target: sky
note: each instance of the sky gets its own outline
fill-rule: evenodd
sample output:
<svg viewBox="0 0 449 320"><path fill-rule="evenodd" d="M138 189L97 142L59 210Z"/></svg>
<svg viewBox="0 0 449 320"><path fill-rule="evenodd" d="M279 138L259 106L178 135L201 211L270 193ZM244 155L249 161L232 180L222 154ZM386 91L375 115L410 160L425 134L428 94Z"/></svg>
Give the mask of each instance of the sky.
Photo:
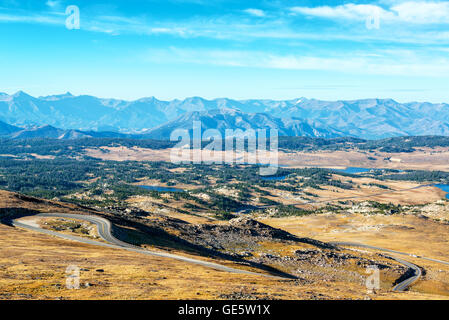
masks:
<svg viewBox="0 0 449 320"><path fill-rule="evenodd" d="M242 0L159 0L136 1L132 0L105 1L87 0L0 0L0 92L12 93L21 90L35 96L65 93L94 95L100 97L132 100L152 96L165 100L198 96L209 99L225 97L235 99L293 99L301 97L329 100L343 100L369 98L392 98L400 102L418 101L449 102L449 1L412 1L380 0L376 1Z"/></svg>

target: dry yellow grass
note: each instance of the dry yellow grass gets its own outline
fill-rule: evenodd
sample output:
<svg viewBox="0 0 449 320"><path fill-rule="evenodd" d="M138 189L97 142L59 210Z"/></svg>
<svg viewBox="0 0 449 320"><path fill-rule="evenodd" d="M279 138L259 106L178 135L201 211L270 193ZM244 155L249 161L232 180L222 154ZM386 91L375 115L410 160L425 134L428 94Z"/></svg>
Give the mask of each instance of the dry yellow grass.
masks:
<svg viewBox="0 0 449 320"><path fill-rule="evenodd" d="M434 187L425 187L413 189L423 184L405 181L381 181L369 178L350 178L357 185L361 188L354 188L350 190L340 189L332 187L324 186L322 190L311 190L314 194L318 195L320 200L327 200L343 198L350 198L357 202L369 200L384 203L390 203L406 205L414 205L425 204L437 201L444 198L445 192L438 188ZM390 189L383 189L364 185L364 184L377 183L388 187ZM334 174L334 178L339 177Z"/></svg>
<svg viewBox="0 0 449 320"><path fill-rule="evenodd" d="M449 171L449 148L438 147L433 149L427 148L419 148L419 150L409 153L385 153L381 152L371 153L363 151L352 150L348 151L328 151L302 152L280 153L280 164L292 167L317 166L331 168L358 167L399 169L430 170L436 170Z"/></svg>
<svg viewBox="0 0 449 320"><path fill-rule="evenodd" d="M300 217L278 218L260 218L261 221L275 227L283 229L293 234L310 237L327 242L335 241L352 242L366 244L445 261L449 261L449 248L448 243L449 225L426 218L412 215L396 215L388 216L384 215L342 214L323 214ZM412 287L413 292L436 294L449 297L449 266L417 258L398 256L410 261L424 268L425 274L422 280Z"/></svg>
<svg viewBox="0 0 449 320"><path fill-rule="evenodd" d="M342 279L330 282L317 280L312 282L307 282L300 280L274 280L263 277L229 273L215 270L171 259L148 256L119 249L104 248L61 239L38 233L0 225L0 299L214 299L233 298L276 299L363 299L367 297L366 289L362 283L349 282ZM3 212L7 209L15 211L32 210L36 212L79 212L75 206L48 202L41 202L19 197L11 193L1 191L0 196L0 206ZM369 298L380 299L435 299L443 297L440 293L444 288L432 291L426 289L422 292L394 293L385 288ZM65 285L66 279L66 268L70 265L75 265L81 268L80 281L82 286L79 290L67 289ZM428 273L430 284L439 280L438 275ZM228 261L229 266L240 267Z"/></svg>
<svg viewBox="0 0 449 320"><path fill-rule="evenodd" d="M100 248L93 246L60 239L28 231L20 230L0 225L0 299L182 299L217 299L242 296L263 299L364 299L368 296L363 286L340 282L307 284L300 281L278 281L261 277L227 273L164 258L150 257L117 249ZM400 294L382 290L376 295L369 296L375 299L436 299L436 295L412 293ZM70 265L75 265L81 268L80 278L81 288L77 290L66 288L66 268ZM86 287L86 282L92 286Z"/></svg>
<svg viewBox="0 0 449 320"><path fill-rule="evenodd" d="M378 152L372 153L364 151L351 150L349 151L324 151L302 152L287 152L279 151L278 157L279 164L294 167L301 167L314 166L332 168L357 167L400 169L431 170L438 170L449 171L449 148L438 147L433 149L427 148L420 148L414 152L408 153L388 153ZM100 147L102 148L86 149L86 155L104 160L125 161L129 160L138 161L170 161L170 156L173 149L155 150L135 147L131 148L123 147ZM219 155L220 159L225 159L225 155L223 151ZM247 158L247 153L242 153L240 157ZM207 160L207 153L203 152L203 153Z"/></svg>
<svg viewBox="0 0 449 320"><path fill-rule="evenodd" d="M256 298L297 299L322 295L328 298L363 298L363 287L341 290L345 286L337 285L330 288L323 284L318 284L312 288L299 282L270 280L262 277L228 273L189 264L170 259L146 256L117 249L99 248L94 246L63 240L32 232L12 228L1 225L0 230L0 298L5 299L177 299L214 299L241 292L249 293ZM82 287L78 291L65 288L66 268L70 265L75 265L81 268L80 280ZM88 282L90 287L82 286ZM95 271L100 269L105 272Z"/></svg>

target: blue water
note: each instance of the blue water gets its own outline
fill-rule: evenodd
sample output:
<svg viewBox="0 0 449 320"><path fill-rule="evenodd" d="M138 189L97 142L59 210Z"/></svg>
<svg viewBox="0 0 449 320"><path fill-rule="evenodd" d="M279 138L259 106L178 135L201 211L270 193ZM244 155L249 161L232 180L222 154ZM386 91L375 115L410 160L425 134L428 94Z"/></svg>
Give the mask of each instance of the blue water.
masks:
<svg viewBox="0 0 449 320"><path fill-rule="evenodd" d="M447 192L446 197L446 199L449 199L449 185L445 184L436 184L433 186L437 187L442 190L446 192Z"/></svg>
<svg viewBox="0 0 449 320"><path fill-rule="evenodd" d="M184 190L182 189L169 187L151 186L138 186L147 190L161 192L184 192Z"/></svg>
<svg viewBox="0 0 449 320"><path fill-rule="evenodd" d="M266 177L262 177L261 179L263 180L272 181L280 181L285 180L287 176L270 176Z"/></svg>
<svg viewBox="0 0 449 320"><path fill-rule="evenodd" d="M355 174L364 173L368 172L372 170L372 168L354 167L348 167L345 169L335 169L333 170L337 171L350 174Z"/></svg>

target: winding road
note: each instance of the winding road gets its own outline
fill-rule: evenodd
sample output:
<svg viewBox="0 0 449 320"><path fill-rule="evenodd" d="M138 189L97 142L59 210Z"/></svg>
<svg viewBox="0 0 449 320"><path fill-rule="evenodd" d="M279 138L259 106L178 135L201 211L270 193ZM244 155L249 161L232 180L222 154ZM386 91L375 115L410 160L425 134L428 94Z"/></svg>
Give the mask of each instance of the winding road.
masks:
<svg viewBox="0 0 449 320"><path fill-rule="evenodd" d="M421 188L433 186L432 184L424 184L426 185L421 185L410 188L386 191L362 196L352 196L336 198L332 198L318 201L312 200L299 203L288 204L294 206L334 202L334 201L351 200L362 198L368 198L376 196L419 189ZM389 255L390 258L408 267L414 271L414 275L396 285L392 290L398 292L404 291L422 276L422 272L419 267L405 260ZM338 246L345 246L360 247L382 251L418 258L443 264L449 265L449 262L405 253L393 250L367 245L349 242L333 242L329 243ZM279 203L274 205L266 205L243 209L237 212L237 214L246 213L258 209L274 208L279 206Z"/></svg>
<svg viewBox="0 0 449 320"><path fill-rule="evenodd" d="M105 242L96 241L81 237L56 232L38 227L31 222L24 220L16 219L11 222L16 227L22 228L69 240L75 241L87 244L118 249L122 249L147 255L174 259L185 262L199 265L221 271L242 274L261 276L274 279L292 279L283 277L259 273L227 267L216 263L204 261L173 254L146 250L128 243L119 240L112 235L113 226L109 220L97 216L59 213L43 213L32 216L35 217L67 218L85 221L96 225L99 235ZM414 270L416 274L396 285L392 290L400 292L406 290L412 284L418 280L421 276L421 269L417 266L407 261L395 257L389 256L394 260ZM367 245L348 242L332 242L332 244L339 246L347 246L360 247L411 256L413 256L408 254L396 251ZM428 260L436 261L448 264L447 262L430 259Z"/></svg>
<svg viewBox="0 0 449 320"><path fill-rule="evenodd" d="M418 281L422 274L421 268L409 262L399 258L389 255L387 256L392 259L408 267L414 271L414 275L401 282L395 286L392 290L398 292L402 292L406 290L410 286L417 281ZM413 257L414 255L409 254L393 250L378 247L367 245L349 242L331 242L329 243L338 246L343 246L358 247L377 250L387 252L399 254L408 256Z"/></svg>
<svg viewBox="0 0 449 320"><path fill-rule="evenodd" d="M286 278L272 275L253 272L229 267L215 263L195 259L173 254L148 250L126 243L115 238L112 234L112 230L113 226L109 220L97 216L57 213L43 213L32 216L35 217L68 218L86 221L96 225L99 235L105 242L96 241L85 238L56 232L38 227L27 221L12 220L12 224L16 227L22 228L69 240L75 241L87 244L118 249L122 249L147 255L173 259L206 267L221 271L241 274L261 276L274 279L291 280L291 278Z"/></svg>

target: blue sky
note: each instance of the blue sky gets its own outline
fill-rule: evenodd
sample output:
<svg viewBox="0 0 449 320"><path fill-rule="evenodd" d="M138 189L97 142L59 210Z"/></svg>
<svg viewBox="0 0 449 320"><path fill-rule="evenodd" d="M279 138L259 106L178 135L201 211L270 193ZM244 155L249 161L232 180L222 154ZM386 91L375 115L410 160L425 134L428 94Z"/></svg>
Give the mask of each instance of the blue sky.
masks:
<svg viewBox="0 0 449 320"><path fill-rule="evenodd" d="M197 96L208 98L228 97L238 99L254 98L289 99L304 97L330 100L368 98L393 98L399 101L449 102L449 1L355 1L207 0L89 1L71 0L0 0L0 92L14 93L20 89L36 96L67 92L126 99L154 96L160 99L170 99ZM74 4L80 9L80 30L66 29L66 7ZM379 22L378 27L365 23L370 17Z"/></svg>

